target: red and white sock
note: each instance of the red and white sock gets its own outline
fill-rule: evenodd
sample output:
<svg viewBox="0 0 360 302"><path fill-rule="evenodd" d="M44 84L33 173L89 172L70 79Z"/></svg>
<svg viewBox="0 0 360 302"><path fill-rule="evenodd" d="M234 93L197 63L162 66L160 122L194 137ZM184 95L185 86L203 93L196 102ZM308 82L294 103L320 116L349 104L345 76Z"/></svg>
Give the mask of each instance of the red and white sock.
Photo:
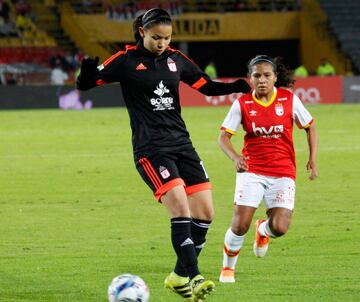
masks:
<svg viewBox="0 0 360 302"><path fill-rule="evenodd" d="M272 232L269 226L269 219L264 221L259 225L258 229L258 233L262 236L264 236L274 238L276 237Z"/></svg>
<svg viewBox="0 0 360 302"><path fill-rule="evenodd" d="M242 246L245 238L245 235L241 236L235 235L232 231L230 227L226 232L224 241L223 260L223 268L235 269L236 261L237 263L238 256Z"/></svg>

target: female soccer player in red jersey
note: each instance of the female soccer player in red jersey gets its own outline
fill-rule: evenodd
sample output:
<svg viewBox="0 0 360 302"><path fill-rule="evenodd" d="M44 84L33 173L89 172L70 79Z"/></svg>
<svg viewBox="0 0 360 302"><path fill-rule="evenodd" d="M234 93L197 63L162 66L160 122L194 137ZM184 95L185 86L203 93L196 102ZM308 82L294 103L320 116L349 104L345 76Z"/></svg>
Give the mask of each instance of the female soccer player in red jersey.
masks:
<svg viewBox="0 0 360 302"><path fill-rule="evenodd" d="M234 162L237 173L234 200L234 212L231 226L227 231L225 235L223 255L223 265L219 280L223 282L235 282L234 272L237 259L254 214L262 199L267 209L267 219L256 221L256 235L253 247L254 254L258 257L264 257L267 251L270 238L280 237L288 231L294 206L296 168L292 135L294 122L306 131L309 148L309 159L306 166L312 180L318 176L316 163L317 143L317 134L312 117L303 105L299 98L287 89L281 87L290 88L294 82L285 66L279 61L267 56L261 55L252 59L248 65L250 81L255 88L252 92L242 96L234 102L222 125L218 141L221 148L228 157ZM244 143L241 155L232 145L231 138L238 130L241 124L245 132Z"/></svg>
<svg viewBox="0 0 360 302"><path fill-rule="evenodd" d="M171 219L171 237L173 246L178 258L174 271L165 279L165 286L178 293L187 301L197 301L204 300L206 295L214 289L214 283L203 278L199 271L197 258L205 242L205 237L213 217L211 186L203 164L193 146L184 122L182 118L178 91L180 80L206 95L222 95L238 92L249 92L251 87L242 79L231 83L214 82L189 59L179 51L169 47L172 33L171 19L168 13L161 9L151 9L134 20L134 33L137 44L117 53L98 66L98 59L84 59L77 82L78 89L85 90L107 83L120 82L131 123L135 165L144 181L153 191L156 199L166 207Z"/></svg>

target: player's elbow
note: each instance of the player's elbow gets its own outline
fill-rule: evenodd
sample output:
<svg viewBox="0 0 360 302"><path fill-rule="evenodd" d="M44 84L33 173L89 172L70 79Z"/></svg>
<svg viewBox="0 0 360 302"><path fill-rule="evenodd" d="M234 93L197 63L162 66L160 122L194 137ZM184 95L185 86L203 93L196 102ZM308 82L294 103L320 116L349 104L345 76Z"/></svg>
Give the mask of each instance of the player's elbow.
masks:
<svg viewBox="0 0 360 302"><path fill-rule="evenodd" d="M218 144L221 148L229 142L230 138L230 134L223 130L222 129L219 135L217 140Z"/></svg>

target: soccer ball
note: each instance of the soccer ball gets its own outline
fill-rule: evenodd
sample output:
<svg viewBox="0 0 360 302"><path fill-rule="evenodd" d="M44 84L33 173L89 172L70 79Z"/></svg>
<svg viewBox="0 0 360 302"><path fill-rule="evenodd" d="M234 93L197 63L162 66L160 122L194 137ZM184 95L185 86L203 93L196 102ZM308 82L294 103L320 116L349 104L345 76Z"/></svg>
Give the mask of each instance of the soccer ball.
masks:
<svg viewBox="0 0 360 302"><path fill-rule="evenodd" d="M109 302L147 302L149 299L149 290L145 282L139 277L135 275L128 274L124 274L114 278L110 284L108 288L108 296Z"/></svg>

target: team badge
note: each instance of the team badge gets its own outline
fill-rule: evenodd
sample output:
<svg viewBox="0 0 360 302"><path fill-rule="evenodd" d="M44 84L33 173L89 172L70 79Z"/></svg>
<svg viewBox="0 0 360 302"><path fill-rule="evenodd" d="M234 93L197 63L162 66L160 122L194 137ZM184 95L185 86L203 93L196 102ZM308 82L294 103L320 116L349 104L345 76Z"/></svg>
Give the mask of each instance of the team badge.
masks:
<svg viewBox="0 0 360 302"><path fill-rule="evenodd" d="M275 111L276 115L281 116L284 114L284 110L282 105L281 103L277 103L275 106Z"/></svg>
<svg viewBox="0 0 360 302"><path fill-rule="evenodd" d="M163 179L168 179L166 178L170 177L170 173L167 168L166 168L162 166L160 166L159 171Z"/></svg>
<svg viewBox="0 0 360 302"><path fill-rule="evenodd" d="M177 67L175 61L174 61L170 58L168 58L167 61L168 66L170 71L175 72L177 71Z"/></svg>
<svg viewBox="0 0 360 302"><path fill-rule="evenodd" d="M256 116L257 115L257 111L253 110L251 110L250 112L249 110L249 115L252 116Z"/></svg>

